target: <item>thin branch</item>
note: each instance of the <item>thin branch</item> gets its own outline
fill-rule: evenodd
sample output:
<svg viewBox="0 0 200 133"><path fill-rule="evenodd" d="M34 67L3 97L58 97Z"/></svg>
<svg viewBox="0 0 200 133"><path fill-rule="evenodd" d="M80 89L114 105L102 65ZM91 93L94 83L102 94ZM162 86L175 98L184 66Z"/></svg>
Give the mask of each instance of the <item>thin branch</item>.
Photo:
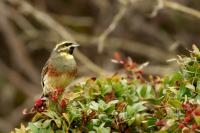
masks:
<svg viewBox="0 0 200 133"><path fill-rule="evenodd" d="M127 10L127 8L126 4L121 4L119 11L114 17L112 21L106 30L104 31L103 32L99 37L98 46L98 52L102 53L101 52L103 51L104 43L105 40L111 32L115 29L119 22L123 17L125 14Z"/></svg>
<svg viewBox="0 0 200 133"><path fill-rule="evenodd" d="M26 15L31 15L35 17L39 22L43 24L50 29L54 31L64 39L67 40L75 41L75 38L67 31L71 31L70 30L63 26L55 20L50 16L47 14L36 9L31 5L28 2L24 1L22 2L17 0L17 1L17 3L15 3L16 1L8 0L8 2L10 2L12 4L19 4L20 6L21 12L25 14ZM95 64L90 60L83 54L78 50L77 50L75 54L75 55L79 60L80 61L89 69L96 73L100 74L101 73L107 73L104 71L98 71L100 70L104 70ZM81 60L84 59L86 60Z"/></svg>
<svg viewBox="0 0 200 133"><path fill-rule="evenodd" d="M39 82L39 74L37 70L33 64L25 47L23 43L17 36L12 25L8 19L8 17L5 12L7 11L3 3L1 1L0 4L0 25L1 25L0 29L2 32L5 38L5 41L7 41L7 44L10 50L10 51L12 58L12 62L16 64L19 69L36 84L40 83Z"/></svg>
<svg viewBox="0 0 200 133"><path fill-rule="evenodd" d="M178 11L188 14L197 18L200 19L200 11L187 7L183 5L179 4L178 3L167 0L163 0L164 4L164 7Z"/></svg>
<svg viewBox="0 0 200 133"><path fill-rule="evenodd" d="M164 5L163 0L157 0L158 3L154 9L150 16L153 17L155 17L160 9L163 9Z"/></svg>
<svg viewBox="0 0 200 133"><path fill-rule="evenodd" d="M108 44L116 44L114 45L105 45L105 47L109 48L110 47L117 49L122 49L129 52L136 54L138 54L153 60L161 62L165 62L165 60L169 59L175 56L175 54L168 52L162 50L158 48L150 46L149 44L145 44L140 42L132 41L134 40L128 40L123 38L111 37L110 37L105 40L105 43ZM98 40L98 37L96 37L88 36L84 34L79 34L77 33L73 35L77 38L78 42L79 40L82 44L86 45L97 44Z"/></svg>
<svg viewBox="0 0 200 133"><path fill-rule="evenodd" d="M87 63L87 65L86 66L91 70L95 72L98 72L100 74L106 74L109 72L107 72L103 69L99 67L96 65L93 64L95 63L91 63L91 61L84 55L80 52L76 52L76 55L80 61Z"/></svg>
<svg viewBox="0 0 200 133"><path fill-rule="evenodd" d="M88 27L93 25L94 21L91 17L74 16L66 15L66 14L64 15L52 13L49 15L54 16L52 17L59 21L63 23L61 24L71 25L69 26L84 27Z"/></svg>

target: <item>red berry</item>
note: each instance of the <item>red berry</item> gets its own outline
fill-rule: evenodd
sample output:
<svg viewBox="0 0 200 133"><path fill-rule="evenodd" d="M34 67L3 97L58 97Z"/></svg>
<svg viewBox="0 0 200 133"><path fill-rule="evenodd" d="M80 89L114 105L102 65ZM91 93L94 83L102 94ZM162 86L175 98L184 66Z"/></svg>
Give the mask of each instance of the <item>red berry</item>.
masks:
<svg viewBox="0 0 200 133"><path fill-rule="evenodd" d="M166 123L166 121L162 119L158 121L154 124L157 126L164 126Z"/></svg>
<svg viewBox="0 0 200 133"><path fill-rule="evenodd" d="M180 129L181 129L185 127L185 125L181 123L178 125L179 130Z"/></svg>
<svg viewBox="0 0 200 133"><path fill-rule="evenodd" d="M143 71L142 69L137 71L134 73L143 74L144 73L144 69Z"/></svg>
<svg viewBox="0 0 200 133"><path fill-rule="evenodd" d="M58 96L57 95L53 95L52 97L51 95L51 100L55 102L58 100Z"/></svg>
<svg viewBox="0 0 200 133"><path fill-rule="evenodd" d="M44 104L43 103L42 99L37 99L35 102L34 106L36 107L40 107Z"/></svg>
<svg viewBox="0 0 200 133"><path fill-rule="evenodd" d="M186 123L190 122L191 118L191 116L187 116L183 118L185 119L183 121Z"/></svg>
<svg viewBox="0 0 200 133"><path fill-rule="evenodd" d="M66 101L63 99L60 104L60 105L63 110L66 106Z"/></svg>
<svg viewBox="0 0 200 133"><path fill-rule="evenodd" d="M56 88L56 92L59 96L60 95L64 92L64 89L61 87L57 87L59 88Z"/></svg>
<svg viewBox="0 0 200 133"><path fill-rule="evenodd" d="M195 123L192 124L192 129L194 130L198 128L198 125Z"/></svg>
<svg viewBox="0 0 200 133"><path fill-rule="evenodd" d="M195 111L194 113L196 116L200 116L200 111Z"/></svg>
<svg viewBox="0 0 200 133"><path fill-rule="evenodd" d="M187 110L187 111L191 109L190 104L186 103L184 104L182 104L182 108L185 110Z"/></svg>

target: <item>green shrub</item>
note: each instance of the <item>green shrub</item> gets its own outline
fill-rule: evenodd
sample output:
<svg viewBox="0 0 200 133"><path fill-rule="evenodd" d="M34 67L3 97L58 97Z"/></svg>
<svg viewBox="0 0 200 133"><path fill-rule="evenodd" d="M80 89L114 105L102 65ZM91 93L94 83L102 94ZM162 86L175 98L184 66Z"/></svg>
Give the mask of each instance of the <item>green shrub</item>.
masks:
<svg viewBox="0 0 200 133"><path fill-rule="evenodd" d="M197 47L193 45L193 51L190 51L190 57L182 57L178 56L177 62L180 67L178 71L168 76L161 78L157 76L149 76L149 80L144 78L142 68L130 59L121 59L120 55L116 53L116 58L114 62L121 64L125 70L126 76L123 77L117 74L110 77L105 77L91 78L79 84L75 85L73 91L66 93L62 93L62 89L58 89L51 93L48 101L43 108L39 107L42 104L40 100L36 102L36 106L37 112L32 120L26 127L22 125L21 129L16 129L11 133L37 133L44 132L42 133L51 132L59 133L74 132L105 133L116 132L137 133L150 132L166 133L183 132L194 132L200 131L200 70L200 53Z"/></svg>

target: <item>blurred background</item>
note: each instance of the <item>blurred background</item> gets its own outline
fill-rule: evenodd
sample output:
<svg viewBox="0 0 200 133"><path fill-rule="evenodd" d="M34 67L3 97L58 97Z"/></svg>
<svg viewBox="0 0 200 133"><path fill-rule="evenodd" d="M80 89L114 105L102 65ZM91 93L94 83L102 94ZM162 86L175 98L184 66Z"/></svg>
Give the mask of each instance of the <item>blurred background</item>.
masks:
<svg viewBox="0 0 200 133"><path fill-rule="evenodd" d="M31 108L36 98L40 97L42 90L40 83L40 73L43 66L48 58L51 51L55 44L65 40L70 40L78 42L81 46L75 52L75 56L78 63L78 79L84 77L97 76L104 73L110 75L116 72L121 71L119 66L111 62L116 51L120 52L124 57L129 56L135 61L140 64L148 61L150 65L144 69L147 74L158 75L162 76L170 73L176 70L177 66L175 62L167 62L168 59L175 58L177 54L181 55L186 54L193 44L200 46L200 0L0 0L0 108L0 132L5 133L20 125L20 122L26 123L31 117L21 115L24 108Z"/></svg>

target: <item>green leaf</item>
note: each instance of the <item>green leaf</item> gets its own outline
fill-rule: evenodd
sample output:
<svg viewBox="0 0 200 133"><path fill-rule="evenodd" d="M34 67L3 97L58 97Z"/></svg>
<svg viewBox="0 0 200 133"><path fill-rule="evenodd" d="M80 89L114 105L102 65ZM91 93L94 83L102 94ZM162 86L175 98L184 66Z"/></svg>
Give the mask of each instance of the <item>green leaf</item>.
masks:
<svg viewBox="0 0 200 133"><path fill-rule="evenodd" d="M193 91L195 91L195 89L194 85L193 85L189 83L185 85L187 86L186 87L192 90Z"/></svg>
<svg viewBox="0 0 200 133"><path fill-rule="evenodd" d="M143 98L146 99L147 98L151 98L152 96L151 91L152 89L150 85L140 85L137 89L138 95Z"/></svg>
<svg viewBox="0 0 200 133"><path fill-rule="evenodd" d="M32 123L38 128L42 128L43 119L41 119L39 121Z"/></svg>
<svg viewBox="0 0 200 133"><path fill-rule="evenodd" d="M179 90L177 94L177 98L179 99L183 98L183 97L187 91L188 89L184 86L186 85L181 85Z"/></svg>
<svg viewBox="0 0 200 133"><path fill-rule="evenodd" d="M39 128L37 127L32 123L28 123L28 128L34 133L39 133Z"/></svg>
<svg viewBox="0 0 200 133"><path fill-rule="evenodd" d="M42 124L42 128L48 128L46 127L50 126L50 124L52 120L53 119L49 119L45 120Z"/></svg>
<svg viewBox="0 0 200 133"><path fill-rule="evenodd" d="M126 113L127 111L128 115L132 116L130 115L133 115L138 112L144 111L146 108L143 104L147 102L139 102L132 105L128 105L126 108Z"/></svg>
<svg viewBox="0 0 200 133"><path fill-rule="evenodd" d="M128 126L131 126L135 120L135 117L133 117L129 119L128 122Z"/></svg>
<svg viewBox="0 0 200 133"><path fill-rule="evenodd" d="M62 124L61 119L54 119L54 123L55 122L57 127L60 128L61 128Z"/></svg>
<svg viewBox="0 0 200 133"><path fill-rule="evenodd" d="M43 114L44 114L52 119L58 119L60 117L56 114L57 113L51 110L46 111L48 112L43 112Z"/></svg>
<svg viewBox="0 0 200 133"><path fill-rule="evenodd" d="M200 116L198 116L194 115L195 123L196 121L197 125L200 125Z"/></svg>
<svg viewBox="0 0 200 133"><path fill-rule="evenodd" d="M199 94L200 92L200 81L198 80L197 83L196 90Z"/></svg>
<svg viewBox="0 0 200 133"><path fill-rule="evenodd" d="M179 100L174 98L170 98L169 100L169 104L178 109L182 108L182 104Z"/></svg>
<svg viewBox="0 0 200 133"><path fill-rule="evenodd" d="M91 110L92 109L98 111L99 107L99 103L95 102L96 101L91 101L89 106Z"/></svg>
<svg viewBox="0 0 200 133"><path fill-rule="evenodd" d="M149 118L147 121L147 122L149 126L154 125L155 125L155 123L157 120L157 118Z"/></svg>
<svg viewBox="0 0 200 133"><path fill-rule="evenodd" d="M96 133L110 133L111 131L110 127L104 127L105 123L103 123L98 127L94 127L94 128L96 131Z"/></svg>

